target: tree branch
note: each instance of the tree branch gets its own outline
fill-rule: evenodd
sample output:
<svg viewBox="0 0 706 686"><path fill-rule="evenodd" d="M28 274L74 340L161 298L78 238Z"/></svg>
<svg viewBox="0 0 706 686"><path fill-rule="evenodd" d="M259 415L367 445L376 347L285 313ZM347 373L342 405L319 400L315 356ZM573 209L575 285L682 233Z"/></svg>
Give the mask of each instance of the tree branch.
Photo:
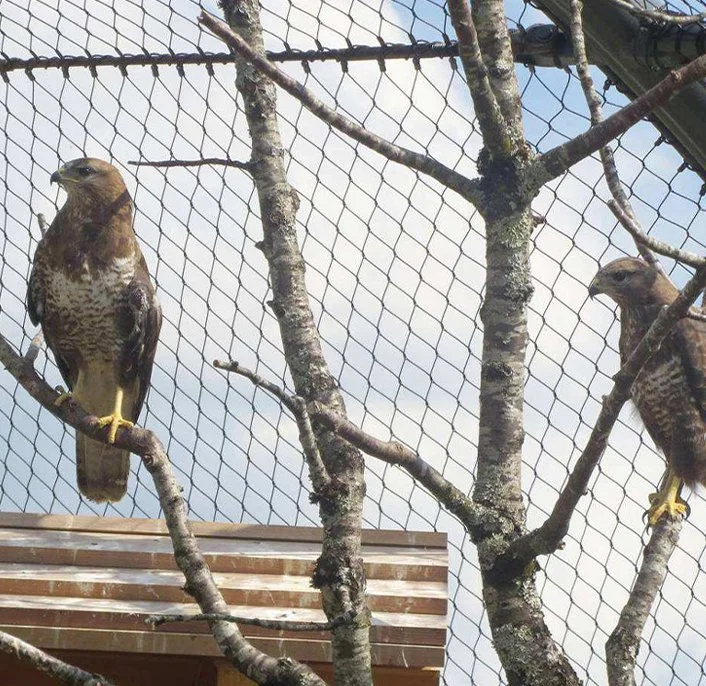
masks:
<svg viewBox="0 0 706 686"><path fill-rule="evenodd" d="M247 170L251 169L251 163L246 161L241 161L219 158L202 158L204 159L187 160L139 161L128 161L127 164L137 166L146 166L159 168L180 167L205 166L207 165L226 166Z"/></svg>
<svg viewBox="0 0 706 686"><path fill-rule="evenodd" d="M573 139L548 151L532 162L526 169L528 194L537 193L543 185L567 171L570 167L596 151L627 130L654 109L667 103L678 91L706 76L706 56L701 56L682 68L672 72L655 86L638 97L622 109Z"/></svg>
<svg viewBox="0 0 706 686"><path fill-rule="evenodd" d="M644 365L657 350L676 322L687 314L689 307L706 286L706 266L702 266L670 305L661 311L646 334L625 363L614 377L614 384L609 396L604 396L600 414L582 454L578 460L548 519L538 528L512 542L506 552L497 559L494 568L496 574L512 576L522 569L536 556L554 552L568 531L571 518L578 502L587 487L589 480L607 445L609 436L624 403L630 398L632 383Z"/></svg>
<svg viewBox="0 0 706 686"><path fill-rule="evenodd" d="M236 86L242 99L252 146L252 174L262 219L263 239L258 245L267 261L272 297L268 304L277 318L285 359L297 394L308 402L316 400L344 414L345 403L325 358L311 305L305 276L306 265L298 242L296 220L299 197L288 181L282 155L283 146L277 115L277 90L270 76L284 81L311 104L313 96L265 59L259 0L219 0L229 27L204 14L201 19L232 44L246 50L236 58ZM369 686L372 682L372 661L370 639L370 613L365 592L366 582L361 540L365 488L363 456L358 450L331 432L319 428L315 433L317 446L330 481L323 493L315 493L323 529L322 549L312 576L312 585L321 590L322 606L329 621L350 611L354 621L334 629L330 637L335 682L349 686ZM349 121L327 108L322 108L339 123Z"/></svg>
<svg viewBox="0 0 706 686"><path fill-rule="evenodd" d="M643 630L656 596L666 576L668 561L677 544L682 526L681 518L662 517L657 523L644 551L642 564L629 598L621 613L620 618L606 645L606 658L609 686L635 686L634 670L640 642Z"/></svg>
<svg viewBox="0 0 706 686"><path fill-rule="evenodd" d="M589 70L585 44L582 17L583 2L579 0L571 0L571 18L570 29L575 53L577 60L577 70L590 112L592 126L599 124L603 119L601 100L594 87L592 78ZM635 225L639 226L636 216L624 191L619 177L612 150L608 144L600 148L599 153L602 164L607 185L616 204L621 207L624 213L632 219ZM636 245L643 258L666 276L662 265L645 243L636 240Z"/></svg>
<svg viewBox="0 0 706 686"><path fill-rule="evenodd" d="M474 104L474 108L486 147L492 155L506 155L511 145L503 115L492 89L488 75L488 71L480 51L477 35L468 0L449 0L447 7L458 41L458 51L464 70L468 87Z"/></svg>
<svg viewBox="0 0 706 686"><path fill-rule="evenodd" d="M424 173L457 192L474 205L481 201L482 195L477 183L430 157L396 145L369 131L357 123L327 106L308 89L285 73L256 51L241 37L236 34L225 24L204 11L199 17L199 22L280 87L299 101L309 110L328 124L390 160Z"/></svg>
<svg viewBox="0 0 706 686"><path fill-rule="evenodd" d="M216 585L188 523L186 506L166 453L159 439L150 430L121 427L118 431L114 446L128 450L140 456L154 481L174 549L175 560L186 579L185 590L192 595L204 613L215 614L227 614L228 607ZM296 686L323 686L324 682L305 666L288 659L276 659L254 648L242 635L234 624L212 619L210 626L217 643L222 651L242 673L258 683L266 684L275 682ZM97 417L88 414L74 402L70 401L55 405L58 393L48 385L25 359L15 352L6 339L0 333L0 361L25 390L46 409L56 417L95 440L106 442L106 431L99 426Z"/></svg>
<svg viewBox="0 0 706 686"><path fill-rule="evenodd" d="M299 396L287 394L283 389L233 360L227 363L215 360L213 364L217 368L230 372L236 373L249 379L252 383L265 389L279 399L291 412L295 418L300 432L299 437L309 468L310 476L315 493L320 496L325 493L331 482L331 479L321 458L305 401Z"/></svg>
<svg viewBox="0 0 706 686"><path fill-rule="evenodd" d="M10 655L57 680L67 686L114 686L113 682L100 675L89 673L75 666L69 664L10 634L0 631L0 652Z"/></svg>
<svg viewBox="0 0 706 686"><path fill-rule="evenodd" d="M279 631L305 632L310 631L331 631L337 627L351 622L352 617L344 615L327 622L303 621L296 621L275 619L271 620L227 614L169 614L151 615L145 619L145 623L156 627L165 623L199 621L212 621L216 620L241 624Z"/></svg>
<svg viewBox="0 0 706 686"><path fill-rule="evenodd" d="M626 212L620 204L614 200L610 200L607 204L620 223L633 237L637 244L647 246L650 250L662 255L676 260L684 264L697 268L706 264L706 258L700 256L694 253L677 248L665 242L656 239L647 235L636 220Z"/></svg>

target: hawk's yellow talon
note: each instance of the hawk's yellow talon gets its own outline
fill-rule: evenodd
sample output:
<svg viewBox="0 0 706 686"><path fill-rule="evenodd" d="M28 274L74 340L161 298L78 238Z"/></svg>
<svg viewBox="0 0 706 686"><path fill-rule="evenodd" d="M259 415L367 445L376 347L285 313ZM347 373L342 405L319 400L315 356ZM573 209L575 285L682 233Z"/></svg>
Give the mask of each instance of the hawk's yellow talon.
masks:
<svg viewBox="0 0 706 686"><path fill-rule="evenodd" d="M130 428L134 426L133 422L123 418L122 411L123 389L118 386L116 393L114 409L112 414L98 418L98 424L101 428L109 425L108 442L112 444L115 442L118 428L123 427Z"/></svg>
<svg viewBox="0 0 706 686"><path fill-rule="evenodd" d="M118 428L123 427L130 428L134 426L133 422L123 419L120 414L113 414L98 418L98 424L101 428L104 427L109 426L108 441L111 444L115 442Z"/></svg>
<svg viewBox="0 0 706 686"><path fill-rule="evenodd" d="M59 407L72 397L72 392L66 392L62 389L59 396L55 399L53 403L55 407ZM56 390L59 391L59 388Z"/></svg>
<svg viewBox="0 0 706 686"><path fill-rule="evenodd" d="M649 495L650 507L646 512L649 527L655 526L662 516L675 517L688 516L690 509L687 503L681 498L680 494L683 483L681 479L676 476L670 471L665 477L659 491Z"/></svg>

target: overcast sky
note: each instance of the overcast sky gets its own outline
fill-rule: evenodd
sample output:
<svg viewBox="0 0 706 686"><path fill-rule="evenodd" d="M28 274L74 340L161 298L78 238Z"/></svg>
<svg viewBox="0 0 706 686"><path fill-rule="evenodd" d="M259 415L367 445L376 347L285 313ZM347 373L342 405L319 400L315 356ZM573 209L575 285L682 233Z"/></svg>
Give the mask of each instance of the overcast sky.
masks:
<svg viewBox="0 0 706 686"><path fill-rule="evenodd" d="M23 307L26 282L39 231L33 214L53 215L64 197L48 179L61 162L86 154L109 159L121 169L137 206L135 224L166 315L144 423L165 440L195 518L317 525L293 420L271 399L239 377L229 379L211 367L213 358L234 358L288 385L275 319L269 311L265 257L253 246L261 237L257 198L245 172L221 168L155 170L128 166L128 160L250 156L247 128L235 96L233 67L191 67L181 77L175 68L160 68L156 79L149 68L99 68L96 79L86 70L34 72L34 82L20 71L0 86L0 331L23 350L34 332ZM339 380L352 418L378 437L403 440L470 494L476 446L481 330L478 315L484 278L484 226L471 207L451 192L344 139L279 92L279 111L289 177L303 201L298 217L313 305L331 368ZM586 287L599 265L634 248L605 207L599 162L590 159L540 193L534 208L547 216L547 224L535 231L532 261L536 290L531 307L523 481L530 527L542 522L582 449L617 366L617 329L612 302L587 299ZM542 565L539 581L552 631L588 683L605 684L603 647L630 588L645 538L641 515L662 473L662 462L638 422L626 410L572 525L565 549ZM313 64L309 75L295 62L285 68L324 99L395 142L426 152L472 176L480 141L462 77L447 60L424 60L420 72L408 61L350 64L348 75L336 64ZM140 3L122 0L113 12L110 0L30 0L1 0L0 49L11 56L156 51L223 50L223 46L196 27L197 2L150 3L149 16ZM97 507L82 501L75 486L74 437L4 375L0 379L0 510L159 516L150 478L134 458L128 497L115 506ZM475 553L458 524L402 473L368 460L366 519L368 526L449 531L452 594L447 683L497 684L499 667L483 620ZM435 40L452 31L438 2L346 2L264 2L263 20L269 49L314 48L314 38L329 48L386 41ZM692 510L657 608L658 629L650 619L639 659L650 676L637 683L700 684L706 650L701 603L704 500L692 494ZM698 196L701 181L689 171L677 173L681 160L667 145L655 146L658 133L645 122L623 137L616 157L643 224L660 238L699 252L705 224ZM575 78L563 71L519 69L528 139L542 151L587 128L586 108ZM508 7L511 24L545 21L535 10L513 1ZM37 363L53 384L61 383L53 362L42 355ZM624 102L612 88L607 112ZM687 272L676 270L673 278L683 284Z"/></svg>

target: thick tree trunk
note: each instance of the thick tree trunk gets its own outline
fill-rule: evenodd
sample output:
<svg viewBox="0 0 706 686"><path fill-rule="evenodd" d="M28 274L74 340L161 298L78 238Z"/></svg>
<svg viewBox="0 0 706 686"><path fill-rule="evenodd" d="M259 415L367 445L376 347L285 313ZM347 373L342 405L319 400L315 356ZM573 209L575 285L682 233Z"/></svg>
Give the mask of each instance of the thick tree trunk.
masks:
<svg viewBox="0 0 706 686"><path fill-rule="evenodd" d="M252 142L252 172L259 199L264 233L261 249L268 260L273 297L270 304L279 322L285 356L298 394L308 402L317 401L337 412L345 414L345 406L336 381L328 370L311 310L305 282L305 266L297 240L295 218L299 202L295 191L287 182L283 161L283 150L277 122L275 86L270 80L240 58L237 62L237 87L243 99ZM322 458L331 478L331 485L326 492L314 494L319 503L324 533L322 554L318 561L313 582L322 592L324 610L330 620L349 613L354 620L334 629L332 639L334 672L337 685L362 686L372 683L369 635L370 618L365 595L365 581L360 536L365 488L363 477L364 462L361 453L347 442L327 429L318 428L317 441ZM221 4L226 20L232 29L259 51L265 53L257 0L223 0Z"/></svg>

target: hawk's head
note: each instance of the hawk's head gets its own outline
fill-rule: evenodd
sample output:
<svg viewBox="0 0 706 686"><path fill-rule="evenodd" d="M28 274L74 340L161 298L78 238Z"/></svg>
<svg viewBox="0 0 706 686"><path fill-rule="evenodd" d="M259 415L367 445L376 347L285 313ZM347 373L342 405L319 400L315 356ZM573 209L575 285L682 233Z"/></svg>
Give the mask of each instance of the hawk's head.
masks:
<svg viewBox="0 0 706 686"><path fill-rule="evenodd" d="M653 304L669 304L676 297L677 291L673 284L654 267L639 258L625 257L612 261L599 270L589 286L588 292L591 297L601 293L606 294L622 306L635 306Z"/></svg>
<svg viewBox="0 0 706 686"><path fill-rule="evenodd" d="M120 172L112 165L105 161L94 158L80 158L68 162L51 175L51 183L55 182L65 190L70 200L79 197L96 198L107 201L113 201L125 192L126 188Z"/></svg>

